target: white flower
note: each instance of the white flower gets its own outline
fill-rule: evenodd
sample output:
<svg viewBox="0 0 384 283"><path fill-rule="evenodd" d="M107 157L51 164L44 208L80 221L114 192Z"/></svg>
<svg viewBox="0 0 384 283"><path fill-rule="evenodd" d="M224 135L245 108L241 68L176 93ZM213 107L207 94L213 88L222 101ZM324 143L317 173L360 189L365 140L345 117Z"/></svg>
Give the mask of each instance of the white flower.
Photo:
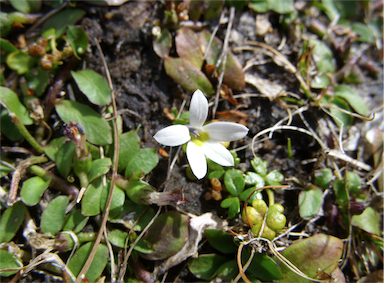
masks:
<svg viewBox="0 0 384 283"><path fill-rule="evenodd" d="M175 125L169 126L159 131L155 134L154 139L161 144L168 146L177 146L188 142L186 151L187 157L193 173L198 179L202 179L207 174L207 166L206 157L223 166L234 166L234 160L232 155L220 142L228 142L237 140L246 136L248 132L248 128L240 124L229 122L217 122L208 124L204 126L203 125L208 115L208 102L205 96L200 90L196 90L192 97L190 107L190 125Z"/></svg>

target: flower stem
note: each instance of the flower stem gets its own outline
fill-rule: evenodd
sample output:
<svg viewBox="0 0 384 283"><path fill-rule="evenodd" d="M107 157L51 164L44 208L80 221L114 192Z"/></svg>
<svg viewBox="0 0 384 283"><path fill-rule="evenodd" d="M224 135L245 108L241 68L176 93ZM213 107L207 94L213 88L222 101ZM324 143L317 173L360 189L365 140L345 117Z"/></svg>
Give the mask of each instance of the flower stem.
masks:
<svg viewBox="0 0 384 283"><path fill-rule="evenodd" d="M10 113L10 116L13 122L16 126L22 135L30 144L32 146L40 153L44 153L44 149L29 132L26 128L21 122L19 118L13 113Z"/></svg>
<svg viewBox="0 0 384 283"><path fill-rule="evenodd" d="M268 197L269 203L269 207L271 207L274 203L274 193L272 189L271 188L267 188L266 191Z"/></svg>
<svg viewBox="0 0 384 283"><path fill-rule="evenodd" d="M78 172L77 175L79 179L81 187L87 188L89 184L88 177L86 173L84 172Z"/></svg>
<svg viewBox="0 0 384 283"><path fill-rule="evenodd" d="M78 188L77 188L61 178L39 166L35 165L33 165L28 167L29 170L34 174L42 178L47 181L47 180L51 179L50 187L62 192L63 193L72 197L72 198L76 198L79 192Z"/></svg>

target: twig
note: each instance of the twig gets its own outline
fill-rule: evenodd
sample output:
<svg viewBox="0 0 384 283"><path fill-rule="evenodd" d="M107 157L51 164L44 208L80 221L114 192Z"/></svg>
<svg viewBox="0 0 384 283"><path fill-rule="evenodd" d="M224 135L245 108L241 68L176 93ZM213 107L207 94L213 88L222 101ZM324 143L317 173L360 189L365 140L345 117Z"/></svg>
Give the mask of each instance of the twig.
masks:
<svg viewBox="0 0 384 283"><path fill-rule="evenodd" d="M106 226L111 205L112 201L112 197L114 189L115 181L118 169L119 145L119 139L117 121L117 112L116 101L110 74L100 45L96 38L94 38L97 47L103 62L104 67L108 83L111 90L111 98L113 110L113 115L114 117L113 122L114 144L114 160L110 188L104 214L102 220L95 242L89 255L77 278L76 279L75 283L81 283L91 264L96 253L98 245L99 245Z"/></svg>
<svg viewBox="0 0 384 283"><path fill-rule="evenodd" d="M235 8L232 6L230 9L230 13L228 25L223 46L223 49L220 57L216 65L216 68L221 65L222 66L218 81L215 99L215 102L212 111L212 118L214 118L218 107L218 104L220 96L220 91L223 80L223 79L225 72L225 67L227 60L228 52L228 48L229 38L233 23L235 12Z"/></svg>
<svg viewBox="0 0 384 283"><path fill-rule="evenodd" d="M35 156L26 159L19 164L16 168L12 175L12 179L10 187L9 195L7 203L8 206L13 206L13 205L16 201L19 184L21 177L21 173L30 166L34 164L47 162L48 158L44 156Z"/></svg>
<svg viewBox="0 0 384 283"><path fill-rule="evenodd" d="M248 283L252 283L247 277L244 272L241 262L241 255L242 249L245 244L243 243L241 243L238 249L237 256L237 262L239 270L239 273L244 281L244 282Z"/></svg>

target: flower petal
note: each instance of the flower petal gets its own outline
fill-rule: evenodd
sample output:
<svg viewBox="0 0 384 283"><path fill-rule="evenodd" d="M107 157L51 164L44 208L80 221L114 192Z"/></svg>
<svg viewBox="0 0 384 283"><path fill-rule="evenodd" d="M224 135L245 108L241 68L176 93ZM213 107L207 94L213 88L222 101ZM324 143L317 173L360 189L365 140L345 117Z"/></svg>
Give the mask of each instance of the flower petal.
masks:
<svg viewBox="0 0 384 283"><path fill-rule="evenodd" d="M173 125L165 128L159 131L154 135L154 139L159 143L168 146L177 146L185 143L189 141L190 139L189 129L187 126L181 125Z"/></svg>
<svg viewBox="0 0 384 283"><path fill-rule="evenodd" d="M233 166L234 164L234 159L231 153L221 144L215 141L207 141L203 143L202 148L204 153L206 157L219 164L223 166Z"/></svg>
<svg viewBox="0 0 384 283"><path fill-rule="evenodd" d="M217 141L233 141L238 140L246 136L249 130L248 128L241 124L229 122L214 122L204 126L202 130L208 133L210 138L211 139Z"/></svg>
<svg viewBox="0 0 384 283"><path fill-rule="evenodd" d="M203 93L199 90L196 90L192 96L189 112L190 112L190 123L191 127L195 127L199 128L202 127L208 115L208 102L206 98Z"/></svg>
<svg viewBox="0 0 384 283"><path fill-rule="evenodd" d="M188 161L191 167L191 169L193 173L198 179L203 179L207 172L207 164L205 156L203 151L201 147L190 141L187 145L186 153Z"/></svg>

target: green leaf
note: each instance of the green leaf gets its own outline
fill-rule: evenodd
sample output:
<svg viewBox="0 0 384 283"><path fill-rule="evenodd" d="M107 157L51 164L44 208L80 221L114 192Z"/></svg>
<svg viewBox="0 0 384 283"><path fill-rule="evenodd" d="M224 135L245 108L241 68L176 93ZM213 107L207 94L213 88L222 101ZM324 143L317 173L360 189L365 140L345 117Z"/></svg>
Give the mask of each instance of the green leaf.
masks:
<svg viewBox="0 0 384 283"><path fill-rule="evenodd" d="M106 145L112 143L112 130L108 124L98 113L88 106L75 101L64 100L56 105L56 110L61 119L65 122L69 124L71 120L76 121L74 122L82 124L85 130L85 134L88 141L94 144L101 145Z"/></svg>
<svg viewBox="0 0 384 283"><path fill-rule="evenodd" d="M253 194L249 199L248 203L250 203L251 204L254 199L262 199L262 195L260 191L253 192L256 191L254 190L261 187L253 186L255 187L252 187L243 191L240 195L240 199L245 202L248 198L251 193L253 193ZM260 186L263 187L264 185Z"/></svg>
<svg viewBox="0 0 384 283"><path fill-rule="evenodd" d="M125 173L125 177L130 177L133 173L137 173L141 171L145 174L147 174L153 170L157 165L159 160L158 158L158 154L155 149L149 148L146 148L142 149L134 155L128 163L126 169Z"/></svg>
<svg viewBox="0 0 384 283"><path fill-rule="evenodd" d="M22 13L30 14L31 13L35 13L39 12L41 8L42 2L41 0L10 0L11 5L18 11Z"/></svg>
<svg viewBox="0 0 384 283"><path fill-rule="evenodd" d="M329 86L330 82L329 78L328 77L326 74L321 74L323 75L316 75L311 82L311 87L314 88L319 89L323 89Z"/></svg>
<svg viewBox="0 0 384 283"><path fill-rule="evenodd" d="M221 231L212 229L209 229L205 230L205 235L210 245L219 251L223 253L229 254L234 253L237 251L237 247L233 240L233 236Z"/></svg>
<svg viewBox="0 0 384 283"><path fill-rule="evenodd" d="M195 275L197 278L202 279L207 281L211 280L216 273L216 270L223 264L228 260L225 257L214 254L205 254L201 255L197 258L192 258L188 266L189 269L191 273Z"/></svg>
<svg viewBox="0 0 384 283"><path fill-rule="evenodd" d="M221 170L213 171L209 172L208 177L209 180L212 180L214 178L220 179L224 174L225 172L222 168Z"/></svg>
<svg viewBox="0 0 384 283"><path fill-rule="evenodd" d="M318 272L320 270L328 274L331 274L338 264L342 255L343 247L343 241L340 239L329 235L317 234L307 239L297 241L292 244L283 251L282 255L287 259L295 266L310 278L317 278ZM308 282L308 280L298 275L289 269L286 265L281 263L280 265L283 276L278 282Z"/></svg>
<svg viewBox="0 0 384 283"><path fill-rule="evenodd" d="M145 228L150 221L151 221L155 214L152 208L147 205L139 205L127 199L124 204L122 209L119 214L114 218L109 220L112 223L117 223L122 224L129 229L133 229L136 231L140 231ZM135 222L137 224L134 226Z"/></svg>
<svg viewBox="0 0 384 283"><path fill-rule="evenodd" d="M284 178L283 174L282 174L276 170L274 170L270 172L265 176L265 181L267 185L280 185Z"/></svg>
<svg viewBox="0 0 384 283"><path fill-rule="evenodd" d="M221 12L225 2L225 0L218 0L216 1L207 1L204 3L204 7L203 11L204 19L205 21L209 21L212 19L219 19Z"/></svg>
<svg viewBox="0 0 384 283"><path fill-rule="evenodd" d="M45 154L53 161L56 161L56 155L59 149L59 148L64 142L64 141L68 138L64 136L62 137L56 138L51 140L49 144L44 147Z"/></svg>
<svg viewBox="0 0 384 283"><path fill-rule="evenodd" d="M100 203L102 192L105 188L104 188L102 183L102 179L98 179L94 180L88 187L82 199L81 206L81 211L83 215L88 216L92 216L97 215L101 212Z"/></svg>
<svg viewBox="0 0 384 283"><path fill-rule="evenodd" d="M34 95L38 97L39 97L43 94L47 87L50 81L50 72L43 70L39 67L38 68L34 68L29 70L25 75L25 77L27 80L28 84L28 88L34 90Z"/></svg>
<svg viewBox="0 0 384 283"><path fill-rule="evenodd" d="M118 170L121 171L126 169L127 165L132 158L139 152L140 148L140 139L137 134L138 133L134 130L129 131L119 136L119 151Z"/></svg>
<svg viewBox="0 0 384 283"><path fill-rule="evenodd" d="M224 199L221 203L221 207L225 208L229 208L228 213L229 218L234 218L240 211L240 202L238 197L231 197Z"/></svg>
<svg viewBox="0 0 384 283"><path fill-rule="evenodd" d="M313 185L311 185L309 189L301 191L299 195L299 211L300 215L303 219L308 220L317 215L319 210L322 206L323 202L322 190L319 188Z"/></svg>
<svg viewBox="0 0 384 283"><path fill-rule="evenodd" d="M340 205L338 206L346 206L348 203L348 197L344 183L344 181L337 179L336 181L335 179L333 186L336 198L336 202Z"/></svg>
<svg viewBox="0 0 384 283"><path fill-rule="evenodd" d="M0 39L0 50L2 57L1 55L0 62L5 64L7 56L12 53L19 50L11 43L11 42L5 39L1 38Z"/></svg>
<svg viewBox="0 0 384 283"><path fill-rule="evenodd" d="M369 115L369 110L365 102L361 96L356 92L346 85L339 85L334 88L334 93L335 97L343 98L343 99L347 101L352 108L359 114L365 116Z"/></svg>
<svg viewBox="0 0 384 283"><path fill-rule="evenodd" d="M92 103L103 106L109 104L111 100L111 90L108 85L108 84L102 76L95 72L91 70L81 70L77 72L71 70L71 73L81 91L83 92Z"/></svg>
<svg viewBox="0 0 384 283"><path fill-rule="evenodd" d="M324 8L323 9L331 22L332 21L337 17L340 17L340 12L338 8L335 3L335 0L322 0L322 4Z"/></svg>
<svg viewBox="0 0 384 283"><path fill-rule="evenodd" d="M0 276L3 277L7 277L14 274L20 272L17 270L13 271L3 272L1 270L14 268L18 268L23 267L22 260L12 253L9 253L5 250L1 249L0 252Z"/></svg>
<svg viewBox="0 0 384 283"><path fill-rule="evenodd" d="M239 196L240 194L243 190L245 186L245 182L243 176L243 172L240 170L232 169L226 171L224 177L224 183L226 188L231 195L235 196Z"/></svg>
<svg viewBox="0 0 384 283"><path fill-rule="evenodd" d="M2 215L0 221L0 243L7 242L11 241L19 229L24 219L25 214L26 210L26 206L21 202L17 202L12 206L6 209L5 211Z"/></svg>
<svg viewBox="0 0 384 283"><path fill-rule="evenodd" d="M348 129L351 125L353 120L353 116L350 115L334 108L330 108L330 112L332 115L332 117L335 122L339 127L343 124L344 129ZM350 111L350 108L346 102L342 99L336 97L332 99L329 95L325 95L321 101L321 103L328 105L332 105L338 108L344 109L345 110Z"/></svg>
<svg viewBox="0 0 384 283"><path fill-rule="evenodd" d="M268 11L269 11L269 5L268 0L251 0L248 5L248 6L256 12L260 13L264 13Z"/></svg>
<svg viewBox="0 0 384 283"><path fill-rule="evenodd" d="M41 222L40 226L43 233L50 233L54 235L61 230L64 224L65 220L65 212L68 204L69 198L68 196L59 196L53 200L49 203L47 207L44 211L41 218Z"/></svg>
<svg viewBox="0 0 384 283"><path fill-rule="evenodd" d="M78 59L86 52L89 40L87 35L84 30L85 29L81 26L69 26L67 32L68 41L70 44L73 50L75 55Z"/></svg>
<svg viewBox="0 0 384 283"><path fill-rule="evenodd" d="M97 159L92 162L91 168L88 174L88 181L91 182L97 178L98 178L109 172L112 162L110 158L104 158L100 159Z"/></svg>
<svg viewBox="0 0 384 283"><path fill-rule="evenodd" d="M69 213L66 218L65 221L62 231L73 231L74 233L78 233L84 228L88 221L89 217L85 216L82 216L80 208Z"/></svg>
<svg viewBox="0 0 384 283"><path fill-rule="evenodd" d="M22 103L20 101L17 95L11 89L4 87L0 87L0 101L8 110L16 115L20 120L22 124L27 125L31 125L34 121L29 117L29 113ZM2 130L4 130L3 127Z"/></svg>
<svg viewBox="0 0 384 283"><path fill-rule="evenodd" d="M222 168L224 167L220 165L209 159L207 159L207 163L208 167L211 171L216 171L225 170Z"/></svg>
<svg viewBox="0 0 384 283"><path fill-rule="evenodd" d="M281 271L279 267L275 261L265 254L255 253L252 260L247 272L252 274L256 277L263 281L273 281L281 279L282 275ZM242 264L245 265L249 258L251 254L245 249L242 254Z"/></svg>
<svg viewBox="0 0 384 283"><path fill-rule="evenodd" d="M153 253L154 251L154 249L151 244L147 241L143 239L140 239L134 247L134 250L140 253L145 254Z"/></svg>
<svg viewBox="0 0 384 283"><path fill-rule="evenodd" d="M230 282L237 276L238 272L238 268L237 261L235 260L230 260L221 265L216 271L216 278L220 279L224 282Z"/></svg>
<svg viewBox="0 0 384 283"><path fill-rule="evenodd" d="M125 201L125 191L120 188L116 186L115 185L112 196L112 200L110 208L109 216L108 216L110 219L113 218L119 214L122 209L123 206ZM108 196L110 189L110 184L108 184L108 188L103 190L101 194L100 205L102 211L105 211L105 208Z"/></svg>
<svg viewBox="0 0 384 283"><path fill-rule="evenodd" d="M257 173L263 177L266 176L267 172L267 169L268 165L267 161L263 161L260 157L255 157L251 162L251 164L256 173Z"/></svg>
<svg viewBox="0 0 384 283"><path fill-rule="evenodd" d="M74 143L70 141L61 144L56 154L56 158L55 159L57 168L60 174L65 178L68 176L72 166L72 162L74 154L76 147Z"/></svg>
<svg viewBox="0 0 384 283"><path fill-rule="evenodd" d="M50 183L50 179L46 181L42 178L37 176L30 178L23 183L22 188L20 193L21 195L22 200L26 205L33 206L37 204L40 200L41 197L43 193L48 187Z"/></svg>
<svg viewBox="0 0 384 283"><path fill-rule="evenodd" d="M103 244L99 244L96 253L92 262L86 274L86 278L91 282L94 282L102 273L104 269L108 262L108 256L109 258L108 250L107 246ZM94 243L95 242L89 242L81 246L71 259L68 265L69 268L72 272L74 276L77 276L80 272L83 266L88 258Z"/></svg>
<svg viewBox="0 0 384 283"><path fill-rule="evenodd" d="M189 92L193 92L197 89L199 89L208 96L213 94L214 90L212 84L200 69L199 69L189 62L185 60L180 58L166 57L164 60L164 65L167 75L171 77L175 82L181 85L185 90Z"/></svg>
<svg viewBox="0 0 384 283"><path fill-rule="evenodd" d="M129 242L126 242L127 236L128 238L128 233L122 231L118 229L114 229L108 233L108 239L112 244L113 245L122 248L126 247L126 244L129 244Z"/></svg>
<svg viewBox="0 0 384 283"><path fill-rule="evenodd" d="M43 30L42 33L45 37L45 33L49 31L50 29L54 29L55 31L55 37L57 38L61 36L65 31L68 25L73 25L78 21L85 15L85 11L81 9L77 8L69 8L60 11L48 19L43 26Z"/></svg>
<svg viewBox="0 0 384 283"><path fill-rule="evenodd" d="M351 1L334 1L334 2L337 6L342 18L349 19L354 17L357 13L357 1L353 0Z"/></svg>
<svg viewBox="0 0 384 283"><path fill-rule="evenodd" d="M316 39L312 39L311 41L310 39L309 46L314 49L312 50L313 54L314 61L315 61L319 72L328 73L334 73L336 69L336 67L332 51L331 50L324 42Z"/></svg>
<svg viewBox="0 0 384 283"><path fill-rule="evenodd" d="M27 73L31 68L35 66L37 62L37 58L34 58L27 54L26 52L22 51L17 51L8 55L6 62L10 69L15 70L20 75Z"/></svg>
<svg viewBox="0 0 384 283"><path fill-rule="evenodd" d="M17 141L23 138L23 137L18 129L12 121L11 117L8 115L8 111L6 109L2 109L0 113L0 125L1 133L3 134L9 139L13 141ZM0 90L0 95L1 93L1 88Z"/></svg>
<svg viewBox="0 0 384 283"><path fill-rule="evenodd" d="M346 187L351 195L357 196L360 193L361 181L359 177L356 173L348 171L346 173Z"/></svg>
<svg viewBox="0 0 384 283"><path fill-rule="evenodd" d="M323 189L329 188L328 187L329 185L332 180L333 176L333 173L331 169L327 168L325 169L323 169L318 172L315 172L314 184L319 187Z"/></svg>
<svg viewBox="0 0 384 283"><path fill-rule="evenodd" d="M294 11L293 0L268 0L269 6L269 7L271 10L280 14L286 14L290 13Z"/></svg>
<svg viewBox="0 0 384 283"><path fill-rule="evenodd" d="M153 48L155 52L159 57L164 58L168 57L169 55L170 50L172 46L172 39L171 35L167 29L162 29L160 35L154 38L153 43Z"/></svg>
<svg viewBox="0 0 384 283"><path fill-rule="evenodd" d="M160 215L149 228L143 239L149 242L153 246L154 250L151 254L142 254L142 258L143 257L150 260L159 260L167 258L177 253L185 244L189 238L189 217L185 215L175 211L169 211Z"/></svg>
<svg viewBox="0 0 384 283"><path fill-rule="evenodd" d="M264 186L265 183L263 178L258 174L253 172L247 172L245 178L245 183L248 185L255 185L256 188L260 188Z"/></svg>
<svg viewBox="0 0 384 283"><path fill-rule="evenodd" d="M381 219L380 215L371 207L367 207L362 214L358 215L353 215L352 218L351 222L352 226L358 227L359 228L367 232L375 235L380 236L382 235L382 231L380 227L382 222Z"/></svg>
<svg viewBox="0 0 384 283"><path fill-rule="evenodd" d="M198 37L194 31L186 27L182 27L176 31L176 39L175 37L176 50L180 58L184 59L196 67L196 68L201 69L204 61L203 54L200 47Z"/></svg>

